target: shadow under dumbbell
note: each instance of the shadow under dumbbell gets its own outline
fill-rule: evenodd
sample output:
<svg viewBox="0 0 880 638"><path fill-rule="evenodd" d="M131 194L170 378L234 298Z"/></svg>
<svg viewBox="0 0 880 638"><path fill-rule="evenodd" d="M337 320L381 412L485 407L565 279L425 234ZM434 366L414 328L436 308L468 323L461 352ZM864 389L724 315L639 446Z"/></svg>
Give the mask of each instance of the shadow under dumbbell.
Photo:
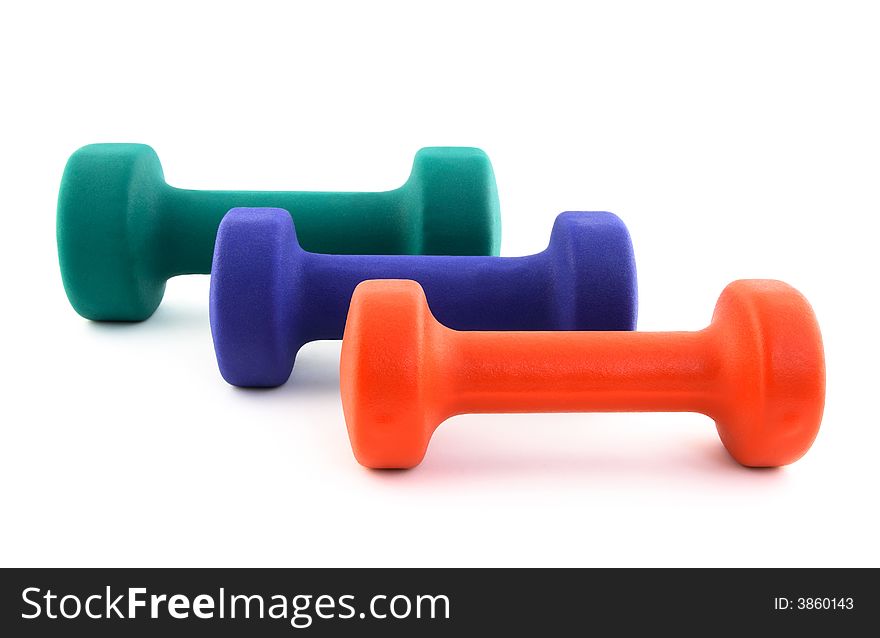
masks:
<svg viewBox="0 0 880 638"><path fill-rule="evenodd" d="M534 415L469 415L450 419L436 431L424 461L416 469L401 471L375 470L368 473L377 481L390 483L471 482L494 482L526 477L538 479L566 478L582 485L608 488L610 484L701 485L709 489L722 489L727 485L752 485L763 490L784 483L787 474L782 468L745 468L731 457L720 442L710 419L697 415L687 415L676 421L667 438L661 440L664 423L647 424L644 415L614 415L578 414L574 415L542 415L543 427L535 428ZM627 432L628 416L633 429Z"/></svg>
<svg viewBox="0 0 880 638"><path fill-rule="evenodd" d="M151 332L164 333L177 329L206 331L210 336L210 327L207 301L209 280L208 276L196 276L187 278L172 278L167 285L165 296L172 302L160 306L148 321L90 321L86 324L90 329L100 333L135 332L147 333Z"/></svg>
<svg viewBox="0 0 880 638"><path fill-rule="evenodd" d="M297 363L290 378L284 385L276 387L256 388L231 386L244 395L264 395L271 394L289 398L294 395L299 399L311 397L332 397L338 401L339 389L339 353L341 344L337 341L317 341L305 345L297 355Z"/></svg>
<svg viewBox="0 0 880 638"><path fill-rule="evenodd" d="M118 321L89 322L85 324L92 330L98 333L110 333L139 331L164 332L180 329L184 330L201 329L209 329L207 308L201 308L194 304L187 306L176 305L171 307L170 303L167 307L160 308L149 321L132 322Z"/></svg>
<svg viewBox="0 0 880 638"><path fill-rule="evenodd" d="M339 363L341 343L337 341L317 341L305 345L297 355L297 363L290 378L283 388L285 392L297 395L309 395L314 394L331 395L338 400L340 384L339 373Z"/></svg>

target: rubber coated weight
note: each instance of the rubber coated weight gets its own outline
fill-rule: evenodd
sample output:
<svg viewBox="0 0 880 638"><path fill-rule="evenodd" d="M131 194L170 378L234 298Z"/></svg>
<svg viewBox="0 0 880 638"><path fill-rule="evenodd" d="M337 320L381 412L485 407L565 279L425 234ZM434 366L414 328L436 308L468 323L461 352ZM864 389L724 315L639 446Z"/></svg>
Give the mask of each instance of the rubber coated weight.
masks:
<svg viewBox="0 0 880 638"><path fill-rule="evenodd" d="M819 429L824 406L825 386L824 352L818 324L808 301L790 285L770 280L740 280L729 285L720 296L710 327L697 332L648 333L588 332L456 332L433 319L421 287L413 281L368 281L359 285L353 296L342 347L341 390L344 413L354 453L359 463L372 468L410 468L421 462L434 429L455 414L492 412L685 411L704 413L714 419L724 446L739 463L748 466L781 466L797 460L809 449Z"/></svg>
<svg viewBox="0 0 880 638"><path fill-rule="evenodd" d="M568 212L557 216L547 250L527 257L327 255L307 252L300 246L289 213L279 209L233 209L221 222L216 241L210 292L210 316L215 348L221 373L230 384L242 386L277 386L288 380L299 348L312 340L342 338L351 295L360 281L377 278L406 278L421 281L436 317L445 324L462 330L630 330L635 328L637 307L636 272L630 236L622 221L611 213Z"/></svg>
<svg viewBox="0 0 880 638"><path fill-rule="evenodd" d="M79 149L69 158L60 186L57 217L57 240L63 281L70 302L79 314L93 320L145 320L159 307L167 279L175 275L209 273L217 228L225 212L236 206L281 206L293 212L303 247L313 252L360 254L451 254L496 255L500 245L500 219L495 179L488 157L479 148L424 148L417 153L409 179L400 189L384 192L360 193L201 191L177 189L166 185L159 159L151 147L138 144L94 144Z"/></svg>

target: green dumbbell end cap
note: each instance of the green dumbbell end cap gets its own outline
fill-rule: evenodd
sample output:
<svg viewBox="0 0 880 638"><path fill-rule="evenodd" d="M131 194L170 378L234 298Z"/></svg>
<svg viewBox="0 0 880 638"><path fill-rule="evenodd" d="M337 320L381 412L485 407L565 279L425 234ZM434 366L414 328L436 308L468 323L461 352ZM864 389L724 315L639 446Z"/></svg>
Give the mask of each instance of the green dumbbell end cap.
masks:
<svg viewBox="0 0 880 638"><path fill-rule="evenodd" d="M405 187L409 196L420 210L415 219L421 219L422 232L418 240L421 244L411 249L412 254L499 255L501 234L500 209L494 173L488 156L479 148L457 147L428 147L420 150L415 157L412 173Z"/></svg>
<svg viewBox="0 0 880 638"><path fill-rule="evenodd" d="M164 293L165 281L152 264L150 249L158 231L159 203L165 184L160 161L151 147L139 144L93 144L81 148L72 155L65 168L60 188L57 213L57 242L63 283L70 302L81 316L94 320L138 321L146 319L155 311Z"/></svg>

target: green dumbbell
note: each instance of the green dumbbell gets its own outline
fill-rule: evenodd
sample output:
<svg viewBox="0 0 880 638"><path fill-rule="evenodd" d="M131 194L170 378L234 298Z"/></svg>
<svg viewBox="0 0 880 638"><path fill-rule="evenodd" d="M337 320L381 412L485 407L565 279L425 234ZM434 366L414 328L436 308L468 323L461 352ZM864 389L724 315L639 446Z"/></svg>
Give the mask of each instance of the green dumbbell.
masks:
<svg viewBox="0 0 880 638"><path fill-rule="evenodd" d="M279 207L291 211L303 249L312 252L347 254L400 254L497 255L500 245L499 205L493 170L486 154L477 148L429 147L417 152L410 177L402 187L391 191L358 193L336 192L193 191L167 186L158 157L151 147L139 144L93 144L79 149L69 159L61 181L57 218L57 240L62 277L69 300L79 315L94 320L140 321L148 318L160 304L168 278L182 274L209 274L217 229L224 214L233 207Z"/></svg>

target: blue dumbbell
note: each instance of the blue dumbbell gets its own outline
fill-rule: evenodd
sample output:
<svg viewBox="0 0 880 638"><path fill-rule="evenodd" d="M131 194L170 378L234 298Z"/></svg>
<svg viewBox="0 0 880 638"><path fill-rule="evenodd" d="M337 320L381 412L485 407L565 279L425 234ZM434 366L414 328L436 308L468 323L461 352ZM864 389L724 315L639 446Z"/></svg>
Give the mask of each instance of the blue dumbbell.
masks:
<svg viewBox="0 0 880 638"><path fill-rule="evenodd" d="M630 235L621 219L607 212L565 212L556 217L547 250L524 257L359 255L334 255L305 252L299 245L289 212L274 208L239 208L230 210L220 223L213 260L210 299L211 326L220 372L232 385L269 387L283 384L289 378L298 350L309 341L342 338L350 300L357 284L367 279L410 279L421 283L433 315L445 326L459 330L634 330L637 313L636 271Z"/></svg>

